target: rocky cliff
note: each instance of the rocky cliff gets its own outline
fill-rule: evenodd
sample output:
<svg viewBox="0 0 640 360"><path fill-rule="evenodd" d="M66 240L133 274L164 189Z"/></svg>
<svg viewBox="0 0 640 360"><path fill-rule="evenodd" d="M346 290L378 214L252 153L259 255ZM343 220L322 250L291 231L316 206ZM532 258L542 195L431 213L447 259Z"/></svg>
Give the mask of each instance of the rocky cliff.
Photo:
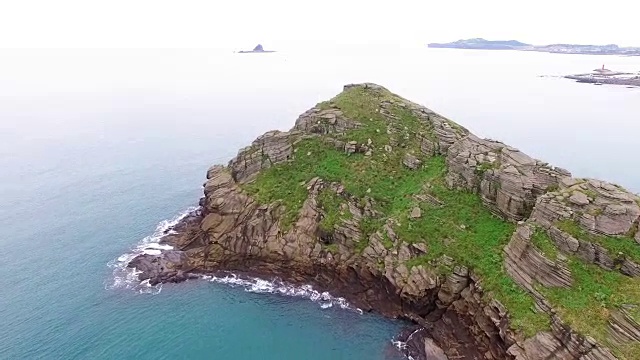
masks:
<svg viewBox="0 0 640 360"><path fill-rule="evenodd" d="M277 275L294 283L309 283L343 297L362 309L411 320L421 327L409 338L407 352L415 359L640 359L640 231L640 198L618 186L597 180L572 178L568 171L550 166L502 143L478 138L466 129L424 107L404 99L375 84L346 85L342 93L302 114L289 132L271 131L257 138L225 166L215 165L208 170L199 210L179 224L164 241L175 248L158 255L141 255L129 264L151 282L181 281L198 274L230 271L268 276Z"/></svg>

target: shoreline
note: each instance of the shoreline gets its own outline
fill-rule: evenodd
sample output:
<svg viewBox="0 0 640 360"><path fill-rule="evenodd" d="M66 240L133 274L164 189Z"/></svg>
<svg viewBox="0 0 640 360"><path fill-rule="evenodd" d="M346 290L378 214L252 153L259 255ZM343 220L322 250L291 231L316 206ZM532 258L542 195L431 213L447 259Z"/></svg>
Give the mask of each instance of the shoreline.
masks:
<svg viewBox="0 0 640 360"><path fill-rule="evenodd" d="M372 313L404 323L399 333L390 340L402 355L409 359L433 359L425 357L445 353L430 339L429 328L437 328L437 326L425 323L414 317L405 317L400 314L377 308L368 307L349 291L344 288L336 288L316 278L294 273L285 268L266 266L237 266L208 271L188 266L184 252L180 248L186 238L193 236L193 228L195 224L199 225L203 218L203 208L199 207L191 210L175 224L166 228L162 237L157 240L159 244L172 247L173 249L161 248L157 254L138 254L128 262L127 267L138 271L137 278L141 283L147 282L151 287L166 283L178 283L197 280L210 281L247 287L253 286L259 281L264 281L275 287L287 288L287 291L254 291L265 292L282 296L301 296L295 293L306 292L303 296L311 301L318 302L323 309L329 303L331 307L337 305L343 309L360 313ZM426 341L431 344L428 348L422 344Z"/></svg>
<svg viewBox="0 0 640 360"><path fill-rule="evenodd" d="M157 241L162 245L169 245L174 249L162 249L159 254L139 254L128 263L127 267L139 271L137 278L142 282L147 281L152 287L164 283L178 283L191 280L202 280L209 281L214 277L220 279L231 277L238 279L232 282L250 282L257 278L274 284L280 279L284 285L299 289L311 286L313 291L321 294L328 293L331 303L337 303L344 309L348 309L363 313L374 313L387 318L406 323L402 330L392 339L398 349L406 358L418 360L427 359L441 360L446 359L445 352L434 338L447 339L451 341L461 334L451 327L450 323L467 324L473 319L460 319L454 311L440 310L438 315L425 319L409 311L405 313L400 299L392 295L393 291L385 284L377 292L382 296L375 306L363 300L362 297L353 291L350 286L337 286L331 279L341 275L334 274L331 270L316 268L317 274L312 274L305 271L300 272L290 267L270 264L245 262L212 270L202 270L188 264L186 253L191 246L184 246L186 239L193 238L194 226L204 219L205 210L201 207L192 211L177 223L165 230L165 234ZM473 348L473 339L466 338L470 346L466 346L465 358L475 358L482 354ZM370 288L379 287L381 279L368 279ZM186 244L191 244L193 240L187 240Z"/></svg>

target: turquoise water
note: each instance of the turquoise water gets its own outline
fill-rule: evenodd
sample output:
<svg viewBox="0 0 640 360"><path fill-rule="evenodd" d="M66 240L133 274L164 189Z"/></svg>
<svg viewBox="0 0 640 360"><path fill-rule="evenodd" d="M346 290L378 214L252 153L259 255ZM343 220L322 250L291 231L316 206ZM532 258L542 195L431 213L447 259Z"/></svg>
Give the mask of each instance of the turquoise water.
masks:
<svg viewBox="0 0 640 360"><path fill-rule="evenodd" d="M391 340L404 324L334 306L326 309L306 298L248 292L241 288L201 280L166 286L150 294L114 284L112 263L153 232L158 223L197 203L206 170L213 163L225 163L240 148L267 129L288 129L301 111L337 93L346 82L376 81L411 99L432 107L484 136L498 138L557 165L574 170L579 176L596 176L618 182L636 191L640 190L640 172L634 147L640 126L635 115L640 113L639 89L588 86L554 78L537 77L589 70L602 62L601 57L555 56L551 54L430 51L412 48L410 54L396 53L371 57L355 54L286 55L244 58L202 50L126 50L2 51L0 58L0 294L0 359L147 359L170 358L210 359L397 359ZM635 59L607 57L607 67L634 71Z"/></svg>
<svg viewBox="0 0 640 360"><path fill-rule="evenodd" d="M172 116L154 113L155 130L146 128L138 133L127 124L105 136L102 128L89 131L80 138L66 137L41 147L26 146L2 157L2 243L4 250L0 267L2 295L0 310L0 358L9 359L215 358L230 359L271 358L275 359L384 358L399 325L377 317L340 309L321 309L318 304L304 299L246 292L242 289L203 281L165 286L155 295L122 288L111 289L112 275L107 263L123 253L153 231L158 221L170 217L198 201L203 172L222 145L171 131ZM150 114L137 113L137 117L151 118Z"/></svg>

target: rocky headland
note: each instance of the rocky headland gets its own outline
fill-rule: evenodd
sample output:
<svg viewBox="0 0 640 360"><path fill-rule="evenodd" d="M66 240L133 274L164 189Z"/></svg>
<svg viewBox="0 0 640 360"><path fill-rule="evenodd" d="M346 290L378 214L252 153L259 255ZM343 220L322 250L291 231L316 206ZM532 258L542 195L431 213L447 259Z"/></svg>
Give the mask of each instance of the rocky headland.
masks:
<svg viewBox="0 0 640 360"><path fill-rule="evenodd" d="M424 107L400 97L375 84L351 84L331 100L318 104L299 116L290 132L270 131L255 140L226 165L214 165L207 172L200 208L177 225L162 241L175 247L158 255L141 255L130 262L149 283L178 282L200 275L228 271L254 275L279 276L295 284L310 284L344 298L363 310L412 321L417 325L405 334L407 354L416 359L464 359L571 360L640 359L640 198L619 186L598 180L573 178L569 172L530 157L509 145L475 136L465 128Z"/></svg>

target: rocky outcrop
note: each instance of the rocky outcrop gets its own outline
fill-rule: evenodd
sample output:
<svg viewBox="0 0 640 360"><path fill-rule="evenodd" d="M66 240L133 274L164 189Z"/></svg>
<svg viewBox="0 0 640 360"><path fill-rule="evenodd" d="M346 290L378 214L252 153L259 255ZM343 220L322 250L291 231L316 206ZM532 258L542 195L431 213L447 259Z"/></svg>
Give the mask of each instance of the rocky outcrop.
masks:
<svg viewBox="0 0 640 360"><path fill-rule="evenodd" d="M505 268L511 277L519 284L532 292L535 284L540 284L547 287L570 287L573 281L570 272L565 263L556 259L550 259L531 243L531 238L534 231L534 226L527 224L519 225L514 233L509 243L505 248Z"/></svg>
<svg viewBox="0 0 640 360"><path fill-rule="evenodd" d="M498 214L512 220L517 221L527 218L530 214L537 198L550 188L557 185L561 178L571 175L566 170L551 167L544 163L530 157L516 149L497 141L481 139L472 134L455 143L449 150L447 160L449 172L447 178L449 186L457 188L467 189L479 193L487 206Z"/></svg>
<svg viewBox="0 0 640 360"><path fill-rule="evenodd" d="M631 276L640 276L640 265L625 254L612 252L599 243L590 241L591 236L581 239L563 230L558 226L563 222L568 222L588 235L593 234L596 238L601 235L610 236L626 235L628 238L621 238L617 241L631 241L638 236L638 224L640 217L639 197L615 185L594 179L584 179L564 178L560 183L559 189L545 194L539 197L531 217L532 220L546 228L549 235L561 251L568 254L574 255L586 262L595 264L607 270L618 270L624 274Z"/></svg>
<svg viewBox="0 0 640 360"><path fill-rule="evenodd" d="M582 360L615 360L616 358L609 350L600 346L592 339L584 337L574 332L559 320L558 316L552 316L552 332L542 332L520 344L512 346L509 350L509 354L513 356L517 360L577 359Z"/></svg>
<svg viewBox="0 0 640 360"><path fill-rule="evenodd" d="M385 135L390 139L388 144L352 140L347 134L364 126L365 120L351 119L330 102L319 105L302 114L289 132L272 131L260 136L225 166L215 165L208 170L200 210L163 240L175 248L157 255L142 255L130 263L140 271L140 279L151 283L181 281L201 273L213 273L223 270L255 275L280 276L293 283L312 283L321 290L328 290L364 310L373 310L388 316L407 319L419 325L419 329L407 335L407 352L415 359L609 360L616 358L593 339L580 335L564 323L537 287L570 287L574 282L565 257L573 256L628 275L639 276L640 266L625 257L612 254L598 244L574 237L557 226L560 221L575 220L581 228L593 234L626 235L640 242L638 198L618 187L598 181L573 179L566 170L552 167L500 142L478 138L462 127L424 107L392 95L386 89L374 84L352 84L344 87L371 92L381 101L375 111L388 121ZM371 159L378 155L385 161L395 154L399 169L414 175L423 170L428 156L446 156L448 186L478 193L487 207L504 219L519 223L504 251L504 270L534 298L537 311L548 315L551 325L550 330L525 339L510 327L510 315L504 306L483 291L482 282L470 269L445 256L425 261L431 250L428 243L409 242L396 233L398 220L377 211L375 202L368 196L358 198L348 193L343 184L316 177L297 184L308 194L292 224L284 224L285 207L282 201L260 204L244 190L243 186L254 181L261 171L295 159L298 142L314 137L349 155L348 159ZM626 312L612 314L610 326L618 341L638 341L638 327ZM438 208L447 205L428 191L407 197L406 201L416 201L406 207L402 215L413 221L426 217L425 209L415 205L422 203ZM328 218L327 209L322 209L320 194L328 192L339 200L342 217L329 227L320 224ZM536 231L545 231L561 255L552 256L536 246L533 240ZM399 122L403 114L409 114L420 123L413 130ZM371 220L381 226L366 232L360 224ZM418 141L407 148L404 142L411 135Z"/></svg>
<svg viewBox="0 0 640 360"><path fill-rule="evenodd" d="M617 342L621 344L627 343L633 341L640 341L640 324L624 309L612 312L610 320L611 337Z"/></svg>
<svg viewBox="0 0 640 360"><path fill-rule="evenodd" d="M415 156L411 154L406 154L403 160L403 164L410 169L415 170L419 168L421 164L421 161Z"/></svg>
<svg viewBox="0 0 640 360"><path fill-rule="evenodd" d="M541 223L548 226L560 220L572 219L578 222L581 228L594 234L613 235L624 235L637 236L640 213L639 197L613 184L593 179L582 179L566 178L560 184L559 191L551 192L542 197L532 217Z"/></svg>

